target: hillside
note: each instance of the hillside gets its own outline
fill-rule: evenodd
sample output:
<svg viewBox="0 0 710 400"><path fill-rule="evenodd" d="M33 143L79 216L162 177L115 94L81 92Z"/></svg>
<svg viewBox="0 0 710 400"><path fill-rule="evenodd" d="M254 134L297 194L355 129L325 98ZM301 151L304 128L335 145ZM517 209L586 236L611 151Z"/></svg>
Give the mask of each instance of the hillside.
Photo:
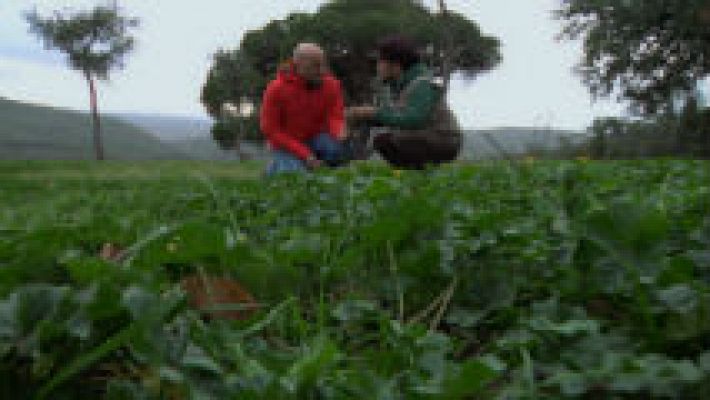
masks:
<svg viewBox="0 0 710 400"><path fill-rule="evenodd" d="M582 143L588 138L586 134L582 132L547 128L543 129L528 127L502 127L498 128L466 131L462 158L468 160L495 159L524 154L534 150L543 150L552 151L557 150L566 145L578 145Z"/></svg>
<svg viewBox="0 0 710 400"><path fill-rule="evenodd" d="M0 100L0 159L8 160L35 159L55 159L72 160L93 158L93 144L91 134L90 116L85 113L28 104L1 98ZM107 159L120 160L178 159L185 158L181 153L138 127L111 117L103 117L102 122L106 154Z"/></svg>
<svg viewBox="0 0 710 400"><path fill-rule="evenodd" d="M211 137L212 121L204 118L161 114L119 113L112 116L136 126L156 137L160 140L172 146L192 160L238 160L236 152L222 149ZM265 157L263 149L258 145L251 143L244 143L243 150L252 158L260 159Z"/></svg>
<svg viewBox="0 0 710 400"><path fill-rule="evenodd" d="M107 158L117 160L146 160L150 159L195 160L237 160L235 152L221 149L210 137L211 121L199 118L152 114L106 114L102 119ZM85 113L32 105L0 98L0 159L64 159L69 160L93 158L90 117ZM520 127L506 127L494 129L467 131L462 158L468 160L502 158L506 155L519 155L533 148L558 149L563 139L573 144L581 143L587 136L578 132L550 129L540 129ZM265 158L264 150L259 146L245 143L245 151L253 158Z"/></svg>
<svg viewBox="0 0 710 400"><path fill-rule="evenodd" d="M129 123L151 134L161 140L166 141L191 140L197 138L201 138L206 139L210 137L210 130L213 124L211 120L204 118L186 116L162 114L134 113L112 113L111 116Z"/></svg>

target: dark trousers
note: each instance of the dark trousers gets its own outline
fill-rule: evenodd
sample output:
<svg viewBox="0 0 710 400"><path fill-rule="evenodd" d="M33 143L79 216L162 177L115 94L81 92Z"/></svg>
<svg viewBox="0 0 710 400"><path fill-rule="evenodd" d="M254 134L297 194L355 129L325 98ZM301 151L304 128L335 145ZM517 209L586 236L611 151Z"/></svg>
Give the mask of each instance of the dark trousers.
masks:
<svg viewBox="0 0 710 400"><path fill-rule="evenodd" d="M395 167L405 169L423 169L428 165L437 165L455 160L460 152L458 147L445 144L432 143L432 140L419 136L395 137L393 133L382 133L374 137L373 145L376 151L390 164Z"/></svg>

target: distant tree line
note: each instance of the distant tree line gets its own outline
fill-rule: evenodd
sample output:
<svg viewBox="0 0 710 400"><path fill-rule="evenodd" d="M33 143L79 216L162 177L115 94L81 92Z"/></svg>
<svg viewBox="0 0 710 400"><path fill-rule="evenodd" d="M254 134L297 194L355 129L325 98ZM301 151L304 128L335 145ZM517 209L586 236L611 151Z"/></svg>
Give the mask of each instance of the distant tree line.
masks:
<svg viewBox="0 0 710 400"><path fill-rule="evenodd" d="M572 40L581 39L584 44L584 57L577 70L595 97L614 97L628 104L632 117L624 119L610 118L597 120L590 129L593 136L588 145L590 156L604 158L628 158L665 156L710 157L710 112L698 100L698 87L710 73L710 0L563 0L556 16L567 23L560 37Z"/></svg>
<svg viewBox="0 0 710 400"><path fill-rule="evenodd" d="M660 114L652 117L637 120L618 118L608 118L596 120L590 129L592 136L587 146L589 155L594 158L603 159L627 159L664 157L668 156L710 159L710 110L698 108L697 101L691 100L681 112Z"/></svg>

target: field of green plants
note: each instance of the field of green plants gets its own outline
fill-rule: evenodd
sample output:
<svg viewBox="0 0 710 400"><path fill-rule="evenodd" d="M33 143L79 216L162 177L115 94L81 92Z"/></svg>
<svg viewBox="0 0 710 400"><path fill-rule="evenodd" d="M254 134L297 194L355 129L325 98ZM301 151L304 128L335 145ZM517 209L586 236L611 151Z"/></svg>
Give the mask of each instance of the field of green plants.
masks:
<svg viewBox="0 0 710 400"><path fill-rule="evenodd" d="M459 165L423 172L399 172L372 163L313 175L262 180L258 165L154 163L134 164L0 163L0 399L473 399L704 399L710 391L710 163L700 161L586 162L533 162ZM218 277L240 283L254 301L196 305L183 283L188 275L206 281Z"/></svg>

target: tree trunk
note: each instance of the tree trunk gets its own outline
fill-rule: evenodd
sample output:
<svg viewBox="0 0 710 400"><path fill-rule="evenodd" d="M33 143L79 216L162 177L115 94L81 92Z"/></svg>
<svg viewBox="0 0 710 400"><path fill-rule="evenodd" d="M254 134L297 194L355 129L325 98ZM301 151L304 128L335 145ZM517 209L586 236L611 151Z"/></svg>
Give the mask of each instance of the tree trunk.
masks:
<svg viewBox="0 0 710 400"><path fill-rule="evenodd" d="M439 0L440 17L441 19L440 24L442 40L444 41L443 46L442 75L444 82L445 93L447 93L450 85L451 78L453 71L453 59L454 53L453 38L448 29L448 16L449 12L445 0Z"/></svg>
<svg viewBox="0 0 710 400"><path fill-rule="evenodd" d="M90 94L90 106L93 124L93 138L95 154L97 160L101 161L105 159L103 144L101 133L101 127L98 106L98 101L94 78L90 74L86 74L86 78L88 83Z"/></svg>
<svg viewBox="0 0 710 400"><path fill-rule="evenodd" d="M241 132L235 139L233 144L233 148L238 157L239 161L243 161L247 158L246 154L242 151L242 143Z"/></svg>
<svg viewBox="0 0 710 400"><path fill-rule="evenodd" d="M245 123L243 115L242 105L241 104L238 106L239 130L234 139L234 147L240 162L245 160L245 155L242 150L242 146L243 138L245 134Z"/></svg>

